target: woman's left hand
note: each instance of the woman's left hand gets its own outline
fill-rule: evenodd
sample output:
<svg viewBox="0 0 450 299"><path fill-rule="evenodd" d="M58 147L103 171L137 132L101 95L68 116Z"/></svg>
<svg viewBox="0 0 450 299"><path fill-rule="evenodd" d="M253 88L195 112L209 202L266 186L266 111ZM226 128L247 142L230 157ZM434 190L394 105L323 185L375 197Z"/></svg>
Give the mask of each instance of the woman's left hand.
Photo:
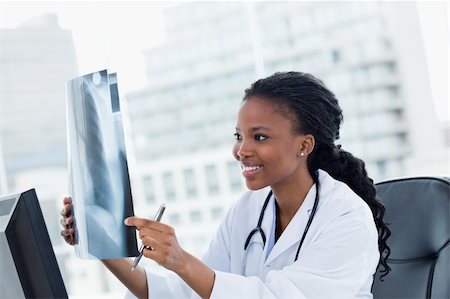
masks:
<svg viewBox="0 0 450 299"><path fill-rule="evenodd" d="M180 246L177 240L174 229L170 226L156 221L134 217L129 217L123 222L128 226L134 226L139 232L139 237L145 247L144 252L144 256L153 260L162 266L179 274L183 269L186 263L187 258L186 253Z"/></svg>

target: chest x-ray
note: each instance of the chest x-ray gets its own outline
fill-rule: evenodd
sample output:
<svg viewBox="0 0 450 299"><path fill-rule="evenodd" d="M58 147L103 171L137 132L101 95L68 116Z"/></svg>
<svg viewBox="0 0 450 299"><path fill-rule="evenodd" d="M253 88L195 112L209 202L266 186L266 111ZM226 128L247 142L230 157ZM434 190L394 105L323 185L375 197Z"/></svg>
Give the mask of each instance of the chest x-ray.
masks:
<svg viewBox="0 0 450 299"><path fill-rule="evenodd" d="M116 74L104 70L76 78L67 82L67 119L68 141L69 191L73 201L75 220L75 248L78 256L84 258L111 259L137 255L136 235L133 228L129 228L122 223L125 218L133 215L133 208L122 122L119 100Z"/></svg>

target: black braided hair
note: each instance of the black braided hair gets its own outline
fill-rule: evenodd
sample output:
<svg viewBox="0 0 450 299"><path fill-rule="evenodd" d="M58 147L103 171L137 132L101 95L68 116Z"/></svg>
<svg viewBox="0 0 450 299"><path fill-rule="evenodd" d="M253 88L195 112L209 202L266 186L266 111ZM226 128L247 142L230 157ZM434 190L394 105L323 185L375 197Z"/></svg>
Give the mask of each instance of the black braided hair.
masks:
<svg viewBox="0 0 450 299"><path fill-rule="evenodd" d="M365 168L365 164L361 159L357 158L334 143L339 137L339 131L343 118L342 111L334 94L326 87L322 81L307 73L297 72L278 72L268 77L257 81L245 90L244 101L255 96L275 104L277 110L294 121L296 133L311 134L315 137L315 146L308 158L307 163L309 172L314 179L317 175L318 168L325 170L334 178L345 183L368 204L372 212L378 232L378 245L380 253L379 265L383 266L381 278L388 274L391 270L387 263L387 259L390 254L390 249L386 242L391 233L383 219L385 212L385 207L377 197L373 181L368 175Z"/></svg>

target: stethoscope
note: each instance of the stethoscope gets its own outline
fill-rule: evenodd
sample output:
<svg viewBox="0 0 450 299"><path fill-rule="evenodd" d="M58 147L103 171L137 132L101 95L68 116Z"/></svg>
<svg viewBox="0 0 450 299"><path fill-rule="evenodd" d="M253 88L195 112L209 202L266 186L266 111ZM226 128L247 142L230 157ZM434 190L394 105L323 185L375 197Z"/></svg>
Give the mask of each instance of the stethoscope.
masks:
<svg viewBox="0 0 450 299"><path fill-rule="evenodd" d="M270 199L273 193L271 189L266 198L259 216L257 227L252 230L249 234L246 241L244 246L244 250L248 250L247 249L252 238L255 233L259 232L263 240L264 248L266 241L266 237L264 232L261 227L262 222L264 217L264 214ZM316 184L316 192L314 204L306 226L298 247L294 261L295 262L298 258L300 250L313 219L316 212L319 200L319 184L317 179Z"/></svg>

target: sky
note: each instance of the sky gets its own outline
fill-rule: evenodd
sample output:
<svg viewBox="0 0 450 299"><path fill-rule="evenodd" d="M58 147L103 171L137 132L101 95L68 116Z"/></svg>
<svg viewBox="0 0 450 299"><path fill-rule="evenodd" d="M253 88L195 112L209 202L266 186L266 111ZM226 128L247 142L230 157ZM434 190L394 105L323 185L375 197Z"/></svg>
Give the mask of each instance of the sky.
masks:
<svg viewBox="0 0 450 299"><path fill-rule="evenodd" d="M175 6L187 1L146 1L128 2L114 1L63 1L53 2L33 1L29 2L15 1L0 1L0 28L15 28L22 22L34 16L50 12L58 13L60 27L72 30L78 61L78 68L80 75L107 68L117 71L122 91L125 93L145 87L145 67L142 52L146 49L163 44L166 39L162 12L166 8ZM421 22L422 34L424 41L432 92L437 115L441 121L450 121L449 98L449 5L447 1L418 1L417 5Z"/></svg>
<svg viewBox="0 0 450 299"><path fill-rule="evenodd" d="M47 13L57 13L60 27L71 30L75 45L78 62L78 70L81 75L105 68L109 68L118 72L121 88L124 93L144 87L145 82L145 71L144 58L141 53L146 49L163 44L166 39L162 11L166 8L178 5L180 2L160 1L145 2L141 1L134 2L104 1L60 1L56 2L32 1L28 2L16 1L0 1L0 28L14 28L32 17Z"/></svg>

